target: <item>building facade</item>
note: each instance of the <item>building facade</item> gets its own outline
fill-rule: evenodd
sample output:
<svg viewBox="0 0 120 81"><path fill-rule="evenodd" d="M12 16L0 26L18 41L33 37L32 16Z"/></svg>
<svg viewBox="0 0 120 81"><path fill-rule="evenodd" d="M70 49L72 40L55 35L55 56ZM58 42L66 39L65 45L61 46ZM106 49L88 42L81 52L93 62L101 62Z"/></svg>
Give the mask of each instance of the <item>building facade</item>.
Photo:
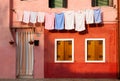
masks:
<svg viewBox="0 0 120 81"><path fill-rule="evenodd" d="M0 34L1 32L0 41L0 78L56 78L118 78L119 67L118 50L118 27L117 0L102 0L102 4L100 0L78 0L80 1L74 0L61 0L61 2L52 0L6 0L4 3L0 5L1 9L0 20L1 18L0 29L1 27ZM45 22L34 22L34 18L30 21L29 17L30 17L31 12L39 12L59 14L60 13L69 11L73 11L75 12L88 10L92 10L101 9L101 17L102 23L90 23L86 22L87 20L87 16L84 17L84 30L80 31L76 29L77 28L75 23L73 23L74 27L73 29L66 28L61 30L53 29L47 29L46 23L48 18L48 22L53 21L45 15ZM71 26L70 20L67 26ZM49 23L48 28L51 26ZM66 16L64 20L67 20ZM59 17L58 21L61 19ZM32 14L35 16L35 13ZM26 17L25 15L26 10ZM23 15L24 12L24 16Z"/></svg>

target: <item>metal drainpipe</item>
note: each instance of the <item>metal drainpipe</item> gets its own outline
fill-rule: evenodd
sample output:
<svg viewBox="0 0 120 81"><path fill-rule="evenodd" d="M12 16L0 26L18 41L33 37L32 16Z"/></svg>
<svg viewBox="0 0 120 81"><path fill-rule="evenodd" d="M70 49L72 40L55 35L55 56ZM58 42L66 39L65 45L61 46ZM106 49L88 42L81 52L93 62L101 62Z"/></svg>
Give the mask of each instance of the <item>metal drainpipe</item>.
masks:
<svg viewBox="0 0 120 81"><path fill-rule="evenodd" d="M117 1L117 11L118 23L118 31L117 29L118 33L118 40L117 38L118 44L118 50L117 48L118 52L118 79L120 79L120 49L119 51L120 47L120 9L119 11L120 7L120 2L119 4L120 1L118 0Z"/></svg>

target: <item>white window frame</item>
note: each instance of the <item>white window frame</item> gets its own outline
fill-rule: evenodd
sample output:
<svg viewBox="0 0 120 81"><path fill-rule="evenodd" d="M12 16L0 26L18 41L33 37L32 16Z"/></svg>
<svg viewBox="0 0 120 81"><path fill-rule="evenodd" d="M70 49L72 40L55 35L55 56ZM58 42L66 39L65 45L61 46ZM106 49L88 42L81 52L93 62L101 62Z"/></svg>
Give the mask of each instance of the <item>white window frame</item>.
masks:
<svg viewBox="0 0 120 81"><path fill-rule="evenodd" d="M55 60L54 58L55 63L73 63L74 61L74 39L70 38L63 38L61 39L55 39L55 58L54 56ZM70 61L58 61L57 58L57 41L67 41L68 40L72 41L72 60Z"/></svg>
<svg viewBox="0 0 120 81"><path fill-rule="evenodd" d="M105 38L86 38L85 41L85 62L88 63L105 63ZM87 41L90 40L102 40L103 42L103 60L99 61L98 60L90 61L87 60Z"/></svg>

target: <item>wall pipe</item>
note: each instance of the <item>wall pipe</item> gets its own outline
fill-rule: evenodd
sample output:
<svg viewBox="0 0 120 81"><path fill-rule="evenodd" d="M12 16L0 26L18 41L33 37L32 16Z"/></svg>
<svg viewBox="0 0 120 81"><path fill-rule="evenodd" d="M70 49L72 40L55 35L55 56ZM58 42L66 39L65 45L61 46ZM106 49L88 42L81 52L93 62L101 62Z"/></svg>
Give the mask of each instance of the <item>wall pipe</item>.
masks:
<svg viewBox="0 0 120 81"><path fill-rule="evenodd" d="M117 1L117 11L118 23L118 30L117 28L118 36L118 40L117 38L118 45L118 49L117 47L118 53L118 79L120 79L120 49L119 51L120 47L120 1L118 0Z"/></svg>

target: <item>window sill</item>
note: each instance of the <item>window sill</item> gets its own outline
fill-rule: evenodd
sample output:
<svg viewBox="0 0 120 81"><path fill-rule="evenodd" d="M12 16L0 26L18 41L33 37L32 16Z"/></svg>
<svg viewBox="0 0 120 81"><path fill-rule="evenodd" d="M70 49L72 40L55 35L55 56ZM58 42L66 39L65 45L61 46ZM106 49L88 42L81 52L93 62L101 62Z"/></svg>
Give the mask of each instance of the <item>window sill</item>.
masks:
<svg viewBox="0 0 120 81"><path fill-rule="evenodd" d="M55 63L74 63L74 61L55 61Z"/></svg>

